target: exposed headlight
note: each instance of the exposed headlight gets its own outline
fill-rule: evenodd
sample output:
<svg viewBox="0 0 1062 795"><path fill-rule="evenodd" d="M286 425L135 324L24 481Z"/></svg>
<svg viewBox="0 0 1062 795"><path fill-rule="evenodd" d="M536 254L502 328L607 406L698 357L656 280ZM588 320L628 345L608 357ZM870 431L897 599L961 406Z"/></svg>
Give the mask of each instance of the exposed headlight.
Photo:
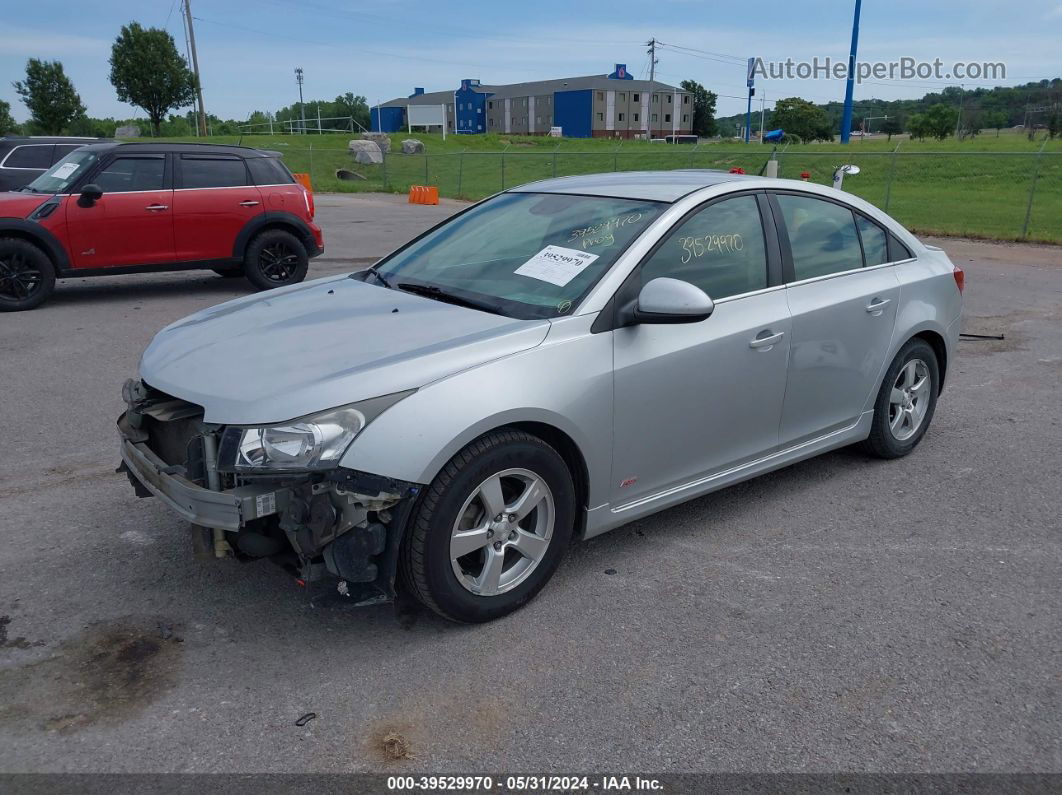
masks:
<svg viewBox="0 0 1062 795"><path fill-rule="evenodd" d="M392 405L413 392L409 390L326 411L283 424L258 427L228 427L223 435L219 451L218 469L222 471L253 472L318 470L334 468L358 433L373 419Z"/></svg>

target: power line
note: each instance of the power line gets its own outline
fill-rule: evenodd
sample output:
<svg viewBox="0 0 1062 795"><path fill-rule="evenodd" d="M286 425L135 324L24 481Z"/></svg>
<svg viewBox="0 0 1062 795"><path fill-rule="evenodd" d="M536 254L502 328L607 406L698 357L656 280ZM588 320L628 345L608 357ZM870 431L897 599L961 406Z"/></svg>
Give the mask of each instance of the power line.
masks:
<svg viewBox="0 0 1062 795"><path fill-rule="evenodd" d="M692 57L702 57L706 60L713 60L743 66L747 63L747 58L743 58L739 56L696 49L662 42L658 42L659 46L675 50L684 51L682 54L688 54Z"/></svg>

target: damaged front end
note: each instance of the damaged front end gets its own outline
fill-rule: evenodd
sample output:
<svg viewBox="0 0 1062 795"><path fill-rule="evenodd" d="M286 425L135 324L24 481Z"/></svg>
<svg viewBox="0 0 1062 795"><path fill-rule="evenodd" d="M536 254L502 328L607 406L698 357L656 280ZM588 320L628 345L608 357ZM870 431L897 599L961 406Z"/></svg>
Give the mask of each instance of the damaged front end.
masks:
<svg viewBox="0 0 1062 795"><path fill-rule="evenodd" d="M193 547L199 557L236 557L242 560L267 558L285 567L305 585L339 578L338 591L361 605L393 600L399 546L419 485L335 466L319 460L308 471L247 471L257 462L244 460L260 452L244 440L252 430L204 422L204 408L131 380L122 389L128 407L118 420L122 461L118 471L125 471L139 497L156 496L193 525ZM390 405L394 400L378 399L378 405Z"/></svg>

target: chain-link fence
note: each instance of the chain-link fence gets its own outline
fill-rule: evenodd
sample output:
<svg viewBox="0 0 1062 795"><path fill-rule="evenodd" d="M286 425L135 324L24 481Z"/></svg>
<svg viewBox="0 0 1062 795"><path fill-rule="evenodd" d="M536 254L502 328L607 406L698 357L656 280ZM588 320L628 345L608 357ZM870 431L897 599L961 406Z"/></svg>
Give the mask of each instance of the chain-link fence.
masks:
<svg viewBox="0 0 1062 795"><path fill-rule="evenodd" d="M727 149L714 145L599 148L593 151L574 151L532 145L526 149L514 147L501 151L414 154L387 153L382 164L357 164L347 149L319 147L283 149L284 159L292 170L309 172L316 191L407 191L411 185L437 185L441 196L476 200L516 185L552 177L615 171L742 168L748 174L759 174L772 156L779 161L779 176L830 185L835 168L844 163L858 164L861 173L845 177L844 189L875 204L912 229L925 233L1062 243L1062 152L925 152L791 149L772 153L765 147Z"/></svg>

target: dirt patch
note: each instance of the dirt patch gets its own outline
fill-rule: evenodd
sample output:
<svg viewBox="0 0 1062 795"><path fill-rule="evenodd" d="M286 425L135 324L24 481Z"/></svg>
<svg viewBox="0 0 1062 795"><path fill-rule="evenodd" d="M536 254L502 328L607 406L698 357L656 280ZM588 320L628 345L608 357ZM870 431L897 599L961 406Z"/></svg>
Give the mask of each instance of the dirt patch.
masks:
<svg viewBox="0 0 1062 795"><path fill-rule="evenodd" d="M23 649L45 646L44 641L29 641L23 636L9 637L9 626L12 620L10 616L6 615L0 615L0 647Z"/></svg>
<svg viewBox="0 0 1062 795"><path fill-rule="evenodd" d="M136 716L174 686L181 653L181 639L178 632L160 632L158 621L126 621L94 625L60 644L53 656L0 672L0 720L28 729L32 728L69 733L97 724L118 724Z"/></svg>

